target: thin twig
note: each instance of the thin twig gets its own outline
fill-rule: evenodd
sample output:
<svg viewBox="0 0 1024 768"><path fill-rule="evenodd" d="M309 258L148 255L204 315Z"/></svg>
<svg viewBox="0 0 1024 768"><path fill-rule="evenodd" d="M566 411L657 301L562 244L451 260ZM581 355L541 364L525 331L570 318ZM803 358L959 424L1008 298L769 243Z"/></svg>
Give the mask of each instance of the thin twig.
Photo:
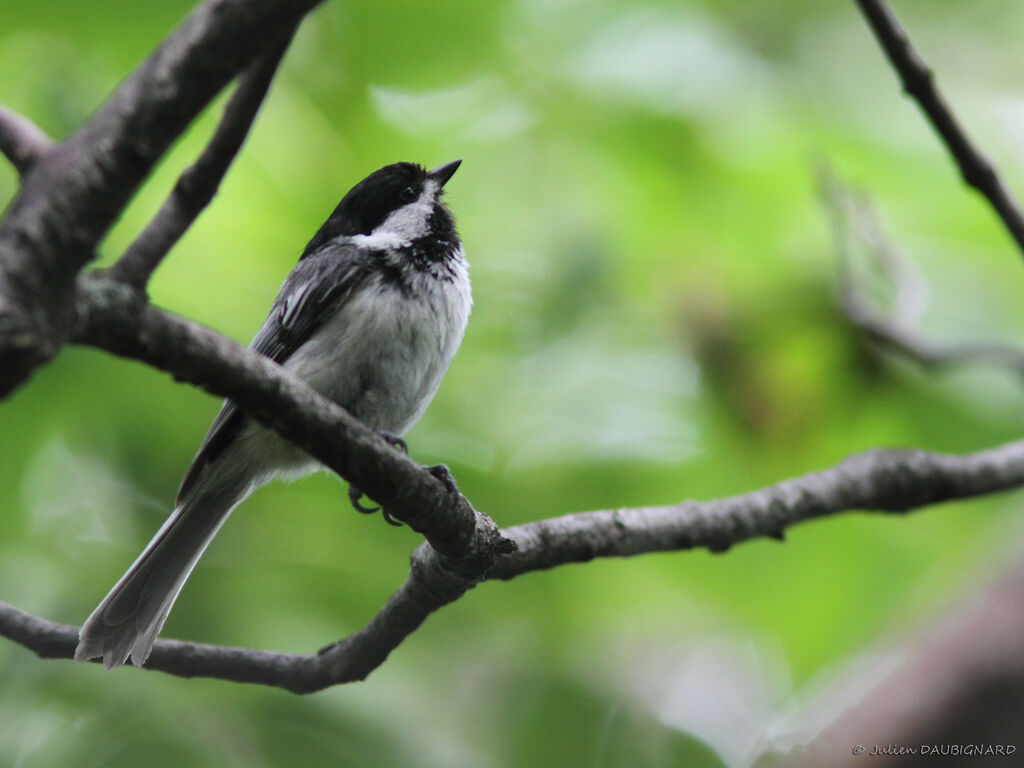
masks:
<svg viewBox="0 0 1024 768"><path fill-rule="evenodd" d="M854 509L901 513L939 502L992 493L1024 485L1024 440L971 454L953 455L920 451L874 450L851 456L835 466L739 496L703 502L689 501L673 506L610 510L576 514L509 528L504 533L519 544L519 552L501 557L486 578L507 580L534 571L601 557L620 557L652 552L704 547L716 552L759 535L779 538L786 528L801 522ZM280 687L299 694L365 678L432 612L464 594L468 586L453 576L433 550L422 544L413 554L409 578L364 628L315 654L287 654L159 639L145 668L185 677L206 677ZM77 627L50 623L0 602L0 634L46 658L72 658L77 639Z"/></svg>
<svg viewBox="0 0 1024 768"><path fill-rule="evenodd" d="M52 142L44 132L27 118L5 107L0 106L0 151L14 166L21 176L25 175L40 157L44 155L52 145Z"/></svg>
<svg viewBox="0 0 1024 768"><path fill-rule="evenodd" d="M913 47L905 31L884 0L855 0L900 79L905 92L915 100L943 141L958 167L965 182L979 192L989 201L1016 242L1020 250L1024 253L1024 216L1018 203L1006 187L996 169L984 154L977 149L947 104L936 84L931 70Z"/></svg>
<svg viewBox="0 0 1024 768"><path fill-rule="evenodd" d="M961 343L940 342L926 338L912 325L924 307L926 289L909 265L905 256L893 247L868 199L851 191L826 167L819 169L819 190L831 224L838 262L840 307L851 323L866 333L872 340L928 367L938 368L959 365L986 364L1008 369L1024 377L1024 349L989 341ZM894 297L888 310L881 308L867 298L866 289L854 276L854 255L851 245L856 242L863 245L868 255L879 267L893 289Z"/></svg>
<svg viewBox="0 0 1024 768"><path fill-rule="evenodd" d="M283 39L247 68L240 77L238 85L225 107L222 118L210 141L195 163L182 173L169 196L159 210L107 274L113 279L143 289L164 257L214 197L222 180L242 145L261 105L294 32L294 28Z"/></svg>

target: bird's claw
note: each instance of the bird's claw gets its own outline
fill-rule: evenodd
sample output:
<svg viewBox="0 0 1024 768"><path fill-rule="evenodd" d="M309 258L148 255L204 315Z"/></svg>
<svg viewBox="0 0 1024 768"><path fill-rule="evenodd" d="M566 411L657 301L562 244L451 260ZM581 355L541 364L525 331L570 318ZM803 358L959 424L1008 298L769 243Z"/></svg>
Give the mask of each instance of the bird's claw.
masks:
<svg viewBox="0 0 1024 768"><path fill-rule="evenodd" d="M350 485L348 491L349 498L352 505L357 511L363 514L371 514L381 510L383 519L390 525L398 527L404 524L392 516L387 509L362 505L361 500L364 495L357 487ZM438 464L429 467L425 467L430 474L442 483L450 494L458 494L458 487L448 467L444 464ZM408 450L406 442L401 438L387 431L380 431L380 436L393 447L407 454Z"/></svg>
<svg viewBox="0 0 1024 768"><path fill-rule="evenodd" d="M454 478L447 466L443 463L427 467L427 471L444 485L447 491L451 494L459 494L458 487Z"/></svg>
<svg viewBox="0 0 1024 768"><path fill-rule="evenodd" d="M382 430L378 433L391 447L395 448L408 456L408 445L404 439L386 430Z"/></svg>
<svg viewBox="0 0 1024 768"><path fill-rule="evenodd" d="M365 506L361 503L361 499L364 495L363 492L353 485L350 485L348 491L349 498L352 505L357 511L363 514L371 514L379 510L379 507L371 507Z"/></svg>
<svg viewBox="0 0 1024 768"><path fill-rule="evenodd" d="M362 504L360 499L365 495L357 487L350 485L348 491L349 498L352 505L357 511L363 514L372 514L378 511L382 512L383 519L391 526L399 527L404 524L392 516L387 510L380 507L369 507Z"/></svg>

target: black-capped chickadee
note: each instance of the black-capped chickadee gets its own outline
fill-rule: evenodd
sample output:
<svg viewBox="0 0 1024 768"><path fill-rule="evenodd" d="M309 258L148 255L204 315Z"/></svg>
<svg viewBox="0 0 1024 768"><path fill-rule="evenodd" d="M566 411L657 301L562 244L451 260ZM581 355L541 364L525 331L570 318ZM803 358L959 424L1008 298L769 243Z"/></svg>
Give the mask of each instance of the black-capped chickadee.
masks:
<svg viewBox="0 0 1024 768"><path fill-rule="evenodd" d="M452 215L441 199L443 187L461 163L457 160L429 172L414 163L397 163L381 168L353 187L310 241L285 282L250 346L283 366L396 444L429 404L462 339L472 303L468 271ZM319 466L310 456L245 415L231 401L225 401L181 483L176 508L136 560L84 623L74 658L81 662L100 657L108 670L131 660L137 667L144 664L172 606L195 564L233 508L254 490L275 476L300 474ZM354 504L358 507L359 491L349 490Z"/></svg>

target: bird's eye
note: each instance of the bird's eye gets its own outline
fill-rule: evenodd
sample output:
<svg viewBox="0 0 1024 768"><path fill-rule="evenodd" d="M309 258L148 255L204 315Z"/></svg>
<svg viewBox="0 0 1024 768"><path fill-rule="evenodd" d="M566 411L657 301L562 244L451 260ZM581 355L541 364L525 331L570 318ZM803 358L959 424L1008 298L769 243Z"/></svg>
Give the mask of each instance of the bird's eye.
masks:
<svg viewBox="0 0 1024 768"><path fill-rule="evenodd" d="M410 186L406 186L400 190L399 195L400 200L407 203L416 199L418 195L414 187Z"/></svg>

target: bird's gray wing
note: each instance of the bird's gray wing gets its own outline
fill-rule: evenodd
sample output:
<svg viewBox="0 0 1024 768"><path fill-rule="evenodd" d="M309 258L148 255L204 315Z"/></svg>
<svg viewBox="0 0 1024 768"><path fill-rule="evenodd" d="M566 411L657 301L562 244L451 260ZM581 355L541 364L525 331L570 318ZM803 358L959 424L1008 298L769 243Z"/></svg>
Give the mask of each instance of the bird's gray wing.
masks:
<svg viewBox="0 0 1024 768"><path fill-rule="evenodd" d="M282 365L351 294L367 277L365 253L354 246L331 246L314 255L302 258L286 279L263 324L250 344L251 348ZM244 421L244 415L231 400L225 400L182 481L178 494L179 505L195 486L204 469L217 458L236 436Z"/></svg>

